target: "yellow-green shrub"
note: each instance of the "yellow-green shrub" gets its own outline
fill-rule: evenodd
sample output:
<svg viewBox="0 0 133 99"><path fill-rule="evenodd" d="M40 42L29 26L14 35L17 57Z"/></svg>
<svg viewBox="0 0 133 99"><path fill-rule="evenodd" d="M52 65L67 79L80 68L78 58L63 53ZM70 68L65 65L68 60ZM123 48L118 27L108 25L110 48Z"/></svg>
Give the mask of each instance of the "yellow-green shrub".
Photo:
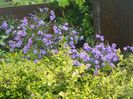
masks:
<svg viewBox="0 0 133 99"><path fill-rule="evenodd" d="M36 64L32 61L29 61L22 58L22 54L21 53L17 53L7 54L5 58L0 64L0 98L3 99L28 99L32 98L45 99L61 99L59 98L68 99L118 99L133 98L133 79L132 74L128 74L128 73L127 69L120 69L118 68L115 70L109 75L108 76L102 73L98 73L100 74L96 76L90 74L86 71L85 66L75 67L72 65L72 61L67 52L67 51L62 50L64 51L60 51L57 55L46 57L40 61ZM129 75L131 76L126 76Z"/></svg>

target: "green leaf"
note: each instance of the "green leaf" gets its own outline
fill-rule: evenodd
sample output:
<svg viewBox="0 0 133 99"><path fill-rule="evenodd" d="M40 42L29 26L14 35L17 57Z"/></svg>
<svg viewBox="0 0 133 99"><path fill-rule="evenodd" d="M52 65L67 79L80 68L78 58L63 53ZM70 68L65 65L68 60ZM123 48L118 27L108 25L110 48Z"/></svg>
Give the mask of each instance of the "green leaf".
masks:
<svg viewBox="0 0 133 99"><path fill-rule="evenodd" d="M5 44L1 39L0 41L0 45L4 46Z"/></svg>
<svg viewBox="0 0 133 99"><path fill-rule="evenodd" d="M64 7L69 5L69 0L58 0L59 6Z"/></svg>
<svg viewBox="0 0 133 99"><path fill-rule="evenodd" d="M2 35L1 38L4 39L8 38L8 36Z"/></svg>

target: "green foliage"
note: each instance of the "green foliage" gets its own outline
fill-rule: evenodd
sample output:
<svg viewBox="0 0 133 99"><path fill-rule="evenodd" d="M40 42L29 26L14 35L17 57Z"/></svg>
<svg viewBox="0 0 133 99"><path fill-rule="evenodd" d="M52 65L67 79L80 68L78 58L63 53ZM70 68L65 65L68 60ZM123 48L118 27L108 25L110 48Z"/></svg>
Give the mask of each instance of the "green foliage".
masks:
<svg viewBox="0 0 133 99"><path fill-rule="evenodd" d="M4 59L0 65L0 98L8 99L12 98L21 99L36 98L43 99L41 98L52 99L57 99L61 98L66 99L66 98L71 99L76 99L74 98L83 99L122 99L133 98L133 74L129 74L127 69L122 69L118 68L115 70L108 76L102 73L96 76L89 74L86 70L84 65L79 67L75 67L72 65L72 61L68 54L67 55L68 51L64 49L58 53L58 54L47 57L40 61L36 64L34 62L26 60L22 58L22 53L12 53L5 55L5 61Z"/></svg>
<svg viewBox="0 0 133 99"><path fill-rule="evenodd" d="M84 4L85 0L53 0L59 3L57 4L62 7L66 7L67 6L72 2L73 2L79 6L80 7Z"/></svg>
<svg viewBox="0 0 133 99"><path fill-rule="evenodd" d="M0 7L6 7L17 6L28 5L32 4L36 4L49 3L55 1L53 0L0 0Z"/></svg>
<svg viewBox="0 0 133 99"><path fill-rule="evenodd" d="M84 35L87 42L91 44L92 45L94 45L94 30L93 26L92 13L92 0L56 0L58 1L58 5L61 7L63 7L62 10L63 17L62 20L65 21L69 21L67 22L82 30L82 33L81 31L80 35Z"/></svg>

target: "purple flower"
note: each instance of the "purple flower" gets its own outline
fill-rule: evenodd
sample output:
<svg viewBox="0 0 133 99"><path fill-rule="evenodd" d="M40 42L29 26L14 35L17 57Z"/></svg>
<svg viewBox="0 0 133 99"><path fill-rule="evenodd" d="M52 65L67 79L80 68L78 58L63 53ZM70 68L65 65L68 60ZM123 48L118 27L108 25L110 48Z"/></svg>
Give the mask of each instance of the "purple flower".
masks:
<svg viewBox="0 0 133 99"><path fill-rule="evenodd" d="M50 19L52 22L55 18L55 14L53 10L51 11L50 12Z"/></svg>
<svg viewBox="0 0 133 99"><path fill-rule="evenodd" d="M55 15L51 15L50 18L51 22L52 21L55 19Z"/></svg>
<svg viewBox="0 0 133 99"><path fill-rule="evenodd" d="M98 34L96 34L96 38L99 39L100 37L100 35Z"/></svg>
<svg viewBox="0 0 133 99"><path fill-rule="evenodd" d="M28 40L28 46L31 46L33 42L32 39L32 38L31 36Z"/></svg>
<svg viewBox="0 0 133 99"><path fill-rule="evenodd" d="M85 52L81 52L79 55L80 59L81 59L85 62L87 62L91 59L90 58Z"/></svg>
<svg viewBox="0 0 133 99"><path fill-rule="evenodd" d="M66 31L68 31L68 27L64 25L63 27L62 25L62 29Z"/></svg>
<svg viewBox="0 0 133 99"><path fill-rule="evenodd" d="M42 31L38 31L38 35L43 35L43 32Z"/></svg>
<svg viewBox="0 0 133 99"><path fill-rule="evenodd" d="M24 19L22 21L22 26L27 26L28 24L28 20L25 16Z"/></svg>
<svg viewBox="0 0 133 99"><path fill-rule="evenodd" d="M36 59L35 58L34 63L36 63L40 60Z"/></svg>
<svg viewBox="0 0 133 99"><path fill-rule="evenodd" d="M54 50L54 54L58 54L59 51L56 49Z"/></svg>
<svg viewBox="0 0 133 99"><path fill-rule="evenodd" d="M22 43L22 41L18 41L16 44L16 47L19 47L17 48L21 47Z"/></svg>
<svg viewBox="0 0 133 99"><path fill-rule="evenodd" d="M45 43L49 41L45 38L44 38L41 40Z"/></svg>
<svg viewBox="0 0 133 99"><path fill-rule="evenodd" d="M25 54L29 51L29 47L27 46L26 45L23 49L23 53Z"/></svg>
<svg viewBox="0 0 133 99"><path fill-rule="evenodd" d="M16 42L12 41L12 40L9 41L9 45L11 48L15 48L16 46Z"/></svg>
<svg viewBox="0 0 133 99"><path fill-rule="evenodd" d="M87 44L89 43L84 43L84 47L83 45L84 50L88 51L87 52L91 51L91 47Z"/></svg>
<svg viewBox="0 0 133 99"><path fill-rule="evenodd" d="M74 60L73 62L74 66L81 66L82 65L78 60Z"/></svg>
<svg viewBox="0 0 133 99"><path fill-rule="evenodd" d="M50 39L54 36L51 34L45 34L44 37L48 39Z"/></svg>
<svg viewBox="0 0 133 99"><path fill-rule="evenodd" d="M74 30L72 30L72 34L75 35L79 34Z"/></svg>
<svg viewBox="0 0 133 99"><path fill-rule="evenodd" d="M73 41L75 39L72 37L70 37L70 40Z"/></svg>
<svg viewBox="0 0 133 99"><path fill-rule="evenodd" d="M31 30L32 29L35 29L35 26L34 25L30 25Z"/></svg>
<svg viewBox="0 0 133 99"><path fill-rule="evenodd" d="M6 31L7 36L11 31L11 29L9 29L7 30Z"/></svg>
<svg viewBox="0 0 133 99"><path fill-rule="evenodd" d="M100 61L96 60L93 62L97 65L100 63L98 62Z"/></svg>
<svg viewBox="0 0 133 99"><path fill-rule="evenodd" d="M7 30L8 26L7 22L5 20L0 27L1 28L5 30Z"/></svg>
<svg viewBox="0 0 133 99"><path fill-rule="evenodd" d="M102 41L104 41L104 36L101 36L100 39Z"/></svg>
<svg viewBox="0 0 133 99"><path fill-rule="evenodd" d="M95 69L94 74L95 76L98 75L98 69Z"/></svg>
<svg viewBox="0 0 133 99"><path fill-rule="evenodd" d="M39 27L40 26L44 25L44 21L40 20L42 21L37 22L39 23Z"/></svg>
<svg viewBox="0 0 133 99"><path fill-rule="evenodd" d="M131 52L133 52L133 47L130 47Z"/></svg>
<svg viewBox="0 0 133 99"><path fill-rule="evenodd" d="M45 42L45 46L46 44L47 46L52 44L53 42L51 40L47 40L49 41Z"/></svg>
<svg viewBox="0 0 133 99"><path fill-rule="evenodd" d="M34 54L37 54L38 52L35 48L33 51Z"/></svg>
<svg viewBox="0 0 133 99"><path fill-rule="evenodd" d="M96 39L99 39L100 41L104 41L104 36L100 36L99 34L96 34Z"/></svg>
<svg viewBox="0 0 133 99"><path fill-rule="evenodd" d="M112 45L112 48L116 48L116 44L114 42Z"/></svg>
<svg viewBox="0 0 133 99"><path fill-rule="evenodd" d="M119 60L117 56L116 55L113 59L113 62L117 62Z"/></svg>
<svg viewBox="0 0 133 99"><path fill-rule="evenodd" d="M40 49L40 53L43 55L46 55L47 52L43 49Z"/></svg>
<svg viewBox="0 0 133 99"><path fill-rule="evenodd" d="M26 36L26 32L22 30L20 30L17 32L17 36L20 36L25 37Z"/></svg>

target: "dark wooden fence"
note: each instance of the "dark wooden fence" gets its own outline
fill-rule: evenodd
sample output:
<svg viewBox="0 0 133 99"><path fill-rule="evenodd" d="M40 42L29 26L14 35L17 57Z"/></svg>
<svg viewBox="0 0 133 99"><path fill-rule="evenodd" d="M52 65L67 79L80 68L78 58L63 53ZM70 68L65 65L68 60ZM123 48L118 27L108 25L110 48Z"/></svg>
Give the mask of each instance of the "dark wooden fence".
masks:
<svg viewBox="0 0 133 99"><path fill-rule="evenodd" d="M122 48L123 46L132 45L133 43L133 0L94 0L94 19L95 27L97 32L102 34L104 35L106 40L107 40L111 43L117 43L118 46Z"/></svg>
<svg viewBox="0 0 133 99"><path fill-rule="evenodd" d="M25 17L29 15L29 13L31 13L38 10L36 9L38 8L47 7L55 10L56 9L56 7L52 4L47 3L43 4L38 4L32 5L20 6L12 7L0 8L0 16L8 15L12 14L10 15L15 15L17 19L18 18L19 19ZM56 11L60 11L58 10L56 10ZM58 12L57 14L59 14Z"/></svg>

